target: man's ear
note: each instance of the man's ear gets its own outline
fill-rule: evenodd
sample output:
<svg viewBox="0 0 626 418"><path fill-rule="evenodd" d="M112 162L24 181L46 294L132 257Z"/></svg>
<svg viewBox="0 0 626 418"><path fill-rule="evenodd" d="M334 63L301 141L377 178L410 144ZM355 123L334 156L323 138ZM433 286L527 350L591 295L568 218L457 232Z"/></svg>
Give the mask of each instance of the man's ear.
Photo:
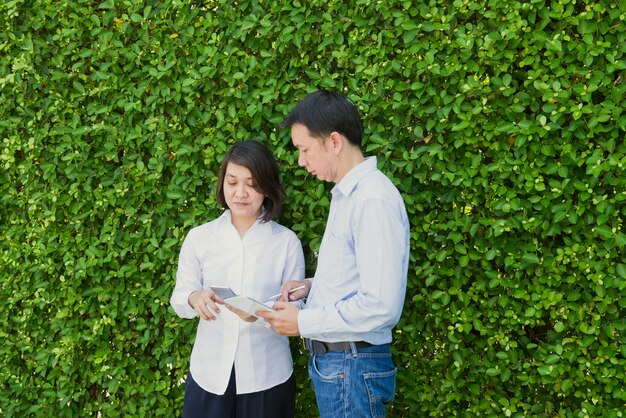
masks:
<svg viewBox="0 0 626 418"><path fill-rule="evenodd" d="M341 151L344 145L344 141L346 140L342 135L335 131L334 131L330 134L328 142L331 149L335 155L338 155Z"/></svg>

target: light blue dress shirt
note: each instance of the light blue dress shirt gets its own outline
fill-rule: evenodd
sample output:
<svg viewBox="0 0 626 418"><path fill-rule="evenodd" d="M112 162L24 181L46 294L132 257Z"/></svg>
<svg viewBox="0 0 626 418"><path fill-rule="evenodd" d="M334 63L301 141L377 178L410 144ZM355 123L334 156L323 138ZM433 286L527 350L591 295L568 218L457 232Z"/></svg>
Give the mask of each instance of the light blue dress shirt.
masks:
<svg viewBox="0 0 626 418"><path fill-rule="evenodd" d="M401 314L406 291L406 284L409 256L409 225L404 203L397 189L385 175L376 168L376 157L369 157L347 173L333 189L328 220L320 248L316 272L305 308L298 314L298 324L301 336L327 342L350 341L365 341L376 345L390 343L392 339L392 329L397 323Z"/></svg>

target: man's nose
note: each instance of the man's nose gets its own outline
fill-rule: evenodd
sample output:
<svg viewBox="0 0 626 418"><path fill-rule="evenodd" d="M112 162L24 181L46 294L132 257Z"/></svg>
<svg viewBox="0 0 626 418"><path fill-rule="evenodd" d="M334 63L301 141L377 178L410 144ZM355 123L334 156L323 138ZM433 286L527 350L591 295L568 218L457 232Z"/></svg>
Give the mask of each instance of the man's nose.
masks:
<svg viewBox="0 0 626 418"><path fill-rule="evenodd" d="M306 161L302 155L301 152L298 157L298 165L302 167L305 167L307 163L306 162Z"/></svg>

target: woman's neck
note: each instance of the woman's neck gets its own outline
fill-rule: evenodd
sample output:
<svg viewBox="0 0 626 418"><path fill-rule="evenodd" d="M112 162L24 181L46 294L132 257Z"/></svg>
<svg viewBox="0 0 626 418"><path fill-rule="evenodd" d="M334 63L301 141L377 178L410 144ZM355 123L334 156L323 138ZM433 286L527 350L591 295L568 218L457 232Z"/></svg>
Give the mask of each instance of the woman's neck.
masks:
<svg viewBox="0 0 626 418"><path fill-rule="evenodd" d="M245 234L252 226L256 221L256 217L254 218L246 218L232 217L231 221L237 230L240 236L240 238L243 238Z"/></svg>

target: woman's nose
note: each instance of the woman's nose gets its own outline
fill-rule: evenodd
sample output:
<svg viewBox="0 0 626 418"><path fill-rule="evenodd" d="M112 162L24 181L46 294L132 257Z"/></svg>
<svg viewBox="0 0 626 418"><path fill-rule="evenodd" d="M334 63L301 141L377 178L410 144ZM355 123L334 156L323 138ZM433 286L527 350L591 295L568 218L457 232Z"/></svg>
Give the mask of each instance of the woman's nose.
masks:
<svg viewBox="0 0 626 418"><path fill-rule="evenodd" d="M245 196L247 193L246 186L244 185L238 185L235 190L237 196Z"/></svg>

